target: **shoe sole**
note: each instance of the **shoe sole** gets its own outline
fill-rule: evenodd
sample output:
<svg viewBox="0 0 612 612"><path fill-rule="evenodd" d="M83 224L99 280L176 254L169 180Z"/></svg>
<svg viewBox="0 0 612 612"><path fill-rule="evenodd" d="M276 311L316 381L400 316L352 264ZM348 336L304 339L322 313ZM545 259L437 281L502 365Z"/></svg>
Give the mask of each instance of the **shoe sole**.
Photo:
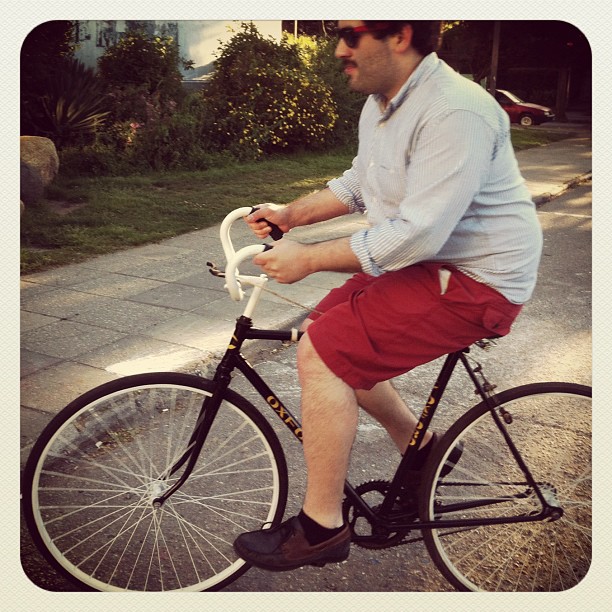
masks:
<svg viewBox="0 0 612 612"><path fill-rule="evenodd" d="M269 571L281 572L294 570L306 566L311 566L322 567L330 563L340 563L348 559L350 551L350 541L346 547L343 545L342 550L338 550L338 554L330 554L331 551L325 551L320 558L313 558L309 560L297 560L293 563L289 564L285 564L281 566L268 564L264 561L249 559L248 552L240 550L240 546L234 543L234 548L238 555L250 565Z"/></svg>

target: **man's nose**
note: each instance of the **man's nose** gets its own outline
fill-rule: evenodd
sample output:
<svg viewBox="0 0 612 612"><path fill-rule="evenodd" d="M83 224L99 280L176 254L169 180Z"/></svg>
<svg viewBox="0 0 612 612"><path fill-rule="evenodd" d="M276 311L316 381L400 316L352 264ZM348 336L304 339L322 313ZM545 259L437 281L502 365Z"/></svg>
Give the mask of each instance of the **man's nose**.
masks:
<svg viewBox="0 0 612 612"><path fill-rule="evenodd" d="M346 57L350 54L350 49L343 39L339 38L335 51L335 57L340 59Z"/></svg>

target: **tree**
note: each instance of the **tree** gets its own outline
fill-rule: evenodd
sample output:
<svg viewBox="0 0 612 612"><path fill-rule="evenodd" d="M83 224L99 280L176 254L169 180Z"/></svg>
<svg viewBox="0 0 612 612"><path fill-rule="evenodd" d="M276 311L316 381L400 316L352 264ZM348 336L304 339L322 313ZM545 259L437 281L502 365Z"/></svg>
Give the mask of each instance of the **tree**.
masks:
<svg viewBox="0 0 612 612"><path fill-rule="evenodd" d="M148 95L158 97L164 103L171 101L176 102L183 98L185 93L182 86L182 76L179 67L192 68L193 62L180 58L178 46L170 36L154 36L138 31L129 31L116 45L109 47L98 61L99 74L101 79L111 87L121 90L131 90L141 87Z"/></svg>
<svg viewBox="0 0 612 612"><path fill-rule="evenodd" d="M20 86L21 134L38 135L37 128L32 122L32 117L39 112L39 100L45 93L46 86L49 78L62 72L66 61L72 57L74 49L74 22L57 20L43 23L35 27L27 36L22 45L20 57Z"/></svg>
<svg viewBox="0 0 612 612"><path fill-rule="evenodd" d="M26 37L21 47L21 65L22 75L27 80L31 79L36 71L41 72L48 66L54 64L66 57L72 56L75 47L74 36L74 21L47 21L35 27Z"/></svg>
<svg viewBox="0 0 612 612"><path fill-rule="evenodd" d="M470 74L475 82L480 83L489 75L494 25L494 21L465 21L453 22L445 31L440 55L461 74Z"/></svg>
<svg viewBox="0 0 612 612"><path fill-rule="evenodd" d="M301 35L308 36L327 36L333 29L335 27L336 21L324 20L287 20L282 22L282 30L297 37Z"/></svg>
<svg viewBox="0 0 612 612"><path fill-rule="evenodd" d="M582 33L573 25L563 21L500 21L498 82L503 88L511 89L520 96L556 106L558 116L562 119L566 106L572 99L579 100L582 90L581 81L590 75L591 52L588 42ZM471 74L475 82L481 82L489 75L493 44L494 21L462 21L455 24L446 34L441 56L460 72Z"/></svg>

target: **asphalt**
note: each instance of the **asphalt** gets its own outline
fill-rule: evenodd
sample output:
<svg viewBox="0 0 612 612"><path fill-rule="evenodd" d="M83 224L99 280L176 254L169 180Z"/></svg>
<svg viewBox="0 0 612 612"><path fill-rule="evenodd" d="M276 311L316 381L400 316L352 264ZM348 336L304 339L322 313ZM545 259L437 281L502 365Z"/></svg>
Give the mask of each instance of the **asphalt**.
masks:
<svg viewBox="0 0 612 612"><path fill-rule="evenodd" d="M221 267L225 266L217 227L212 227L153 244L102 256L80 263L21 277L21 399L21 460L25 459L33 442L49 419L74 398L95 386L123 375L148 371L171 370L191 371L206 374L227 343L236 317L241 314L245 304L232 301L223 286L223 281L210 275L205 262L212 261ZM547 202L591 176L591 125L581 123L557 124L554 128L571 132L572 137L545 146L524 150L517 154L520 169L539 209L544 210ZM294 324L332 287L341 282L343 276L335 273L319 273L291 286L271 283L256 313L256 326L273 328ZM353 216L290 232L299 241L319 240L351 233L363 223L362 219ZM232 236L236 249L256 242L243 222L234 225Z"/></svg>

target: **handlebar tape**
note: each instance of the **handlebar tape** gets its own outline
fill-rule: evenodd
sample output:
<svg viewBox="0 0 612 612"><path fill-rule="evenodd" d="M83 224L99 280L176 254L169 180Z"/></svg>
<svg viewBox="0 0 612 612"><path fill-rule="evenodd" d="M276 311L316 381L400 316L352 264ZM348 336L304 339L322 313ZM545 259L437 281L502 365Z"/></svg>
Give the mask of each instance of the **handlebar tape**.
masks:
<svg viewBox="0 0 612 612"><path fill-rule="evenodd" d="M264 218L262 221L266 222L271 229L272 230L270 234L271 238L275 241L280 240L284 234L282 230L275 224L271 222ZM253 207L251 213L258 209L258 207Z"/></svg>

